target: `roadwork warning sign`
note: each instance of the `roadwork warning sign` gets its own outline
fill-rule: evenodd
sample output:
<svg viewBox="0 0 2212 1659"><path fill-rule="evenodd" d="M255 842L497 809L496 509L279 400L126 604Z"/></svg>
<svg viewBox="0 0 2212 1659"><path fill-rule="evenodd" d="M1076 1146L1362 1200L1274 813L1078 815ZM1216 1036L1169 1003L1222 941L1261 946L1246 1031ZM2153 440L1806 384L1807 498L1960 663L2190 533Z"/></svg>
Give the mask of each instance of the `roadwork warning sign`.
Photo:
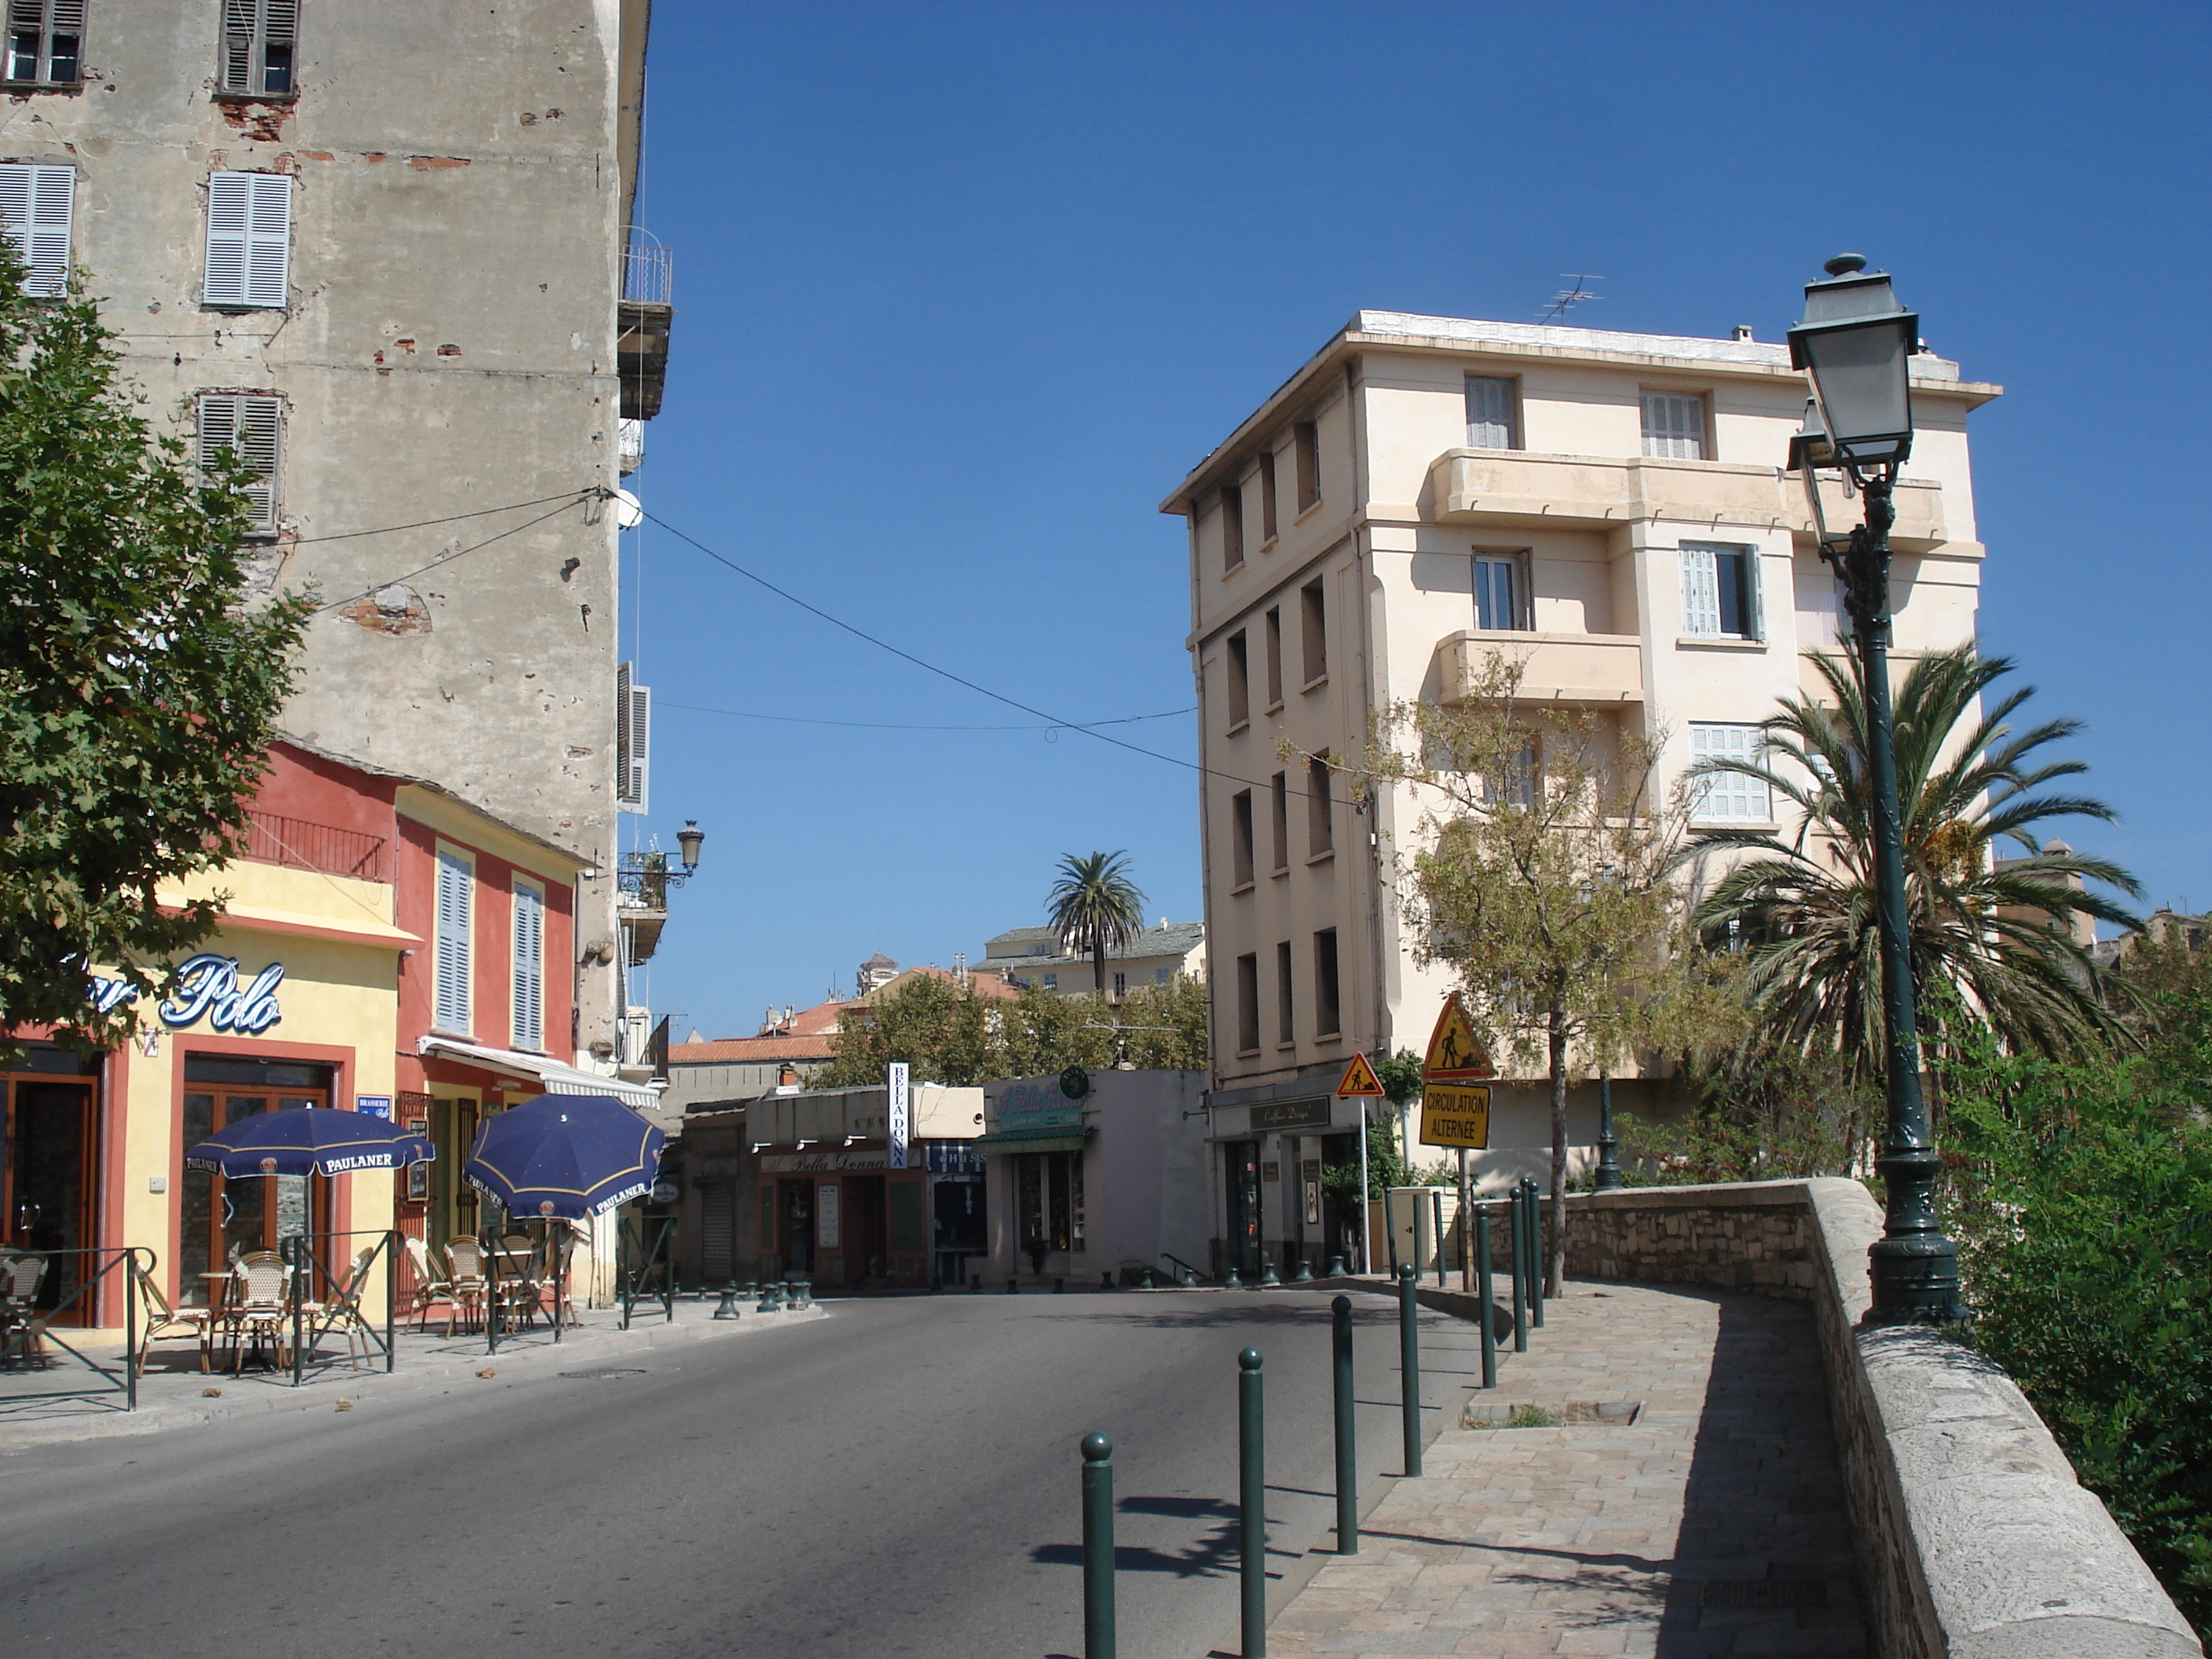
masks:
<svg viewBox="0 0 2212 1659"><path fill-rule="evenodd" d="M1424 1090L1419 1139L1425 1145L1486 1151L1489 1135L1491 1091L1488 1086L1431 1084Z"/></svg>
<svg viewBox="0 0 2212 1659"><path fill-rule="evenodd" d="M1421 1073L1426 1084L1483 1081L1496 1076L1492 1062L1456 994L1448 998L1431 1035Z"/></svg>
<svg viewBox="0 0 2212 1659"><path fill-rule="evenodd" d="M1364 1054L1355 1054L1334 1092L1338 1097L1381 1097L1385 1092Z"/></svg>

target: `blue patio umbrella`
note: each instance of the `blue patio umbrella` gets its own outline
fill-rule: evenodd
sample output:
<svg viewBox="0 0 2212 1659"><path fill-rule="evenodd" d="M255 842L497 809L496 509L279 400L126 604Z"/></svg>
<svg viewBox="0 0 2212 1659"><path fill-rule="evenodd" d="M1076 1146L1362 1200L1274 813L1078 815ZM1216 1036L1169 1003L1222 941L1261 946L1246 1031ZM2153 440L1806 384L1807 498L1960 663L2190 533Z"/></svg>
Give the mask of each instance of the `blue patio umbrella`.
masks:
<svg viewBox="0 0 2212 1659"><path fill-rule="evenodd" d="M606 1211L649 1191L657 1175L665 1135L623 1102L605 1095L544 1095L492 1117L484 1125L463 1172L470 1185L501 1203L512 1216L577 1218Z"/></svg>
<svg viewBox="0 0 2212 1659"><path fill-rule="evenodd" d="M334 1175L355 1170L391 1169L434 1159L435 1150L426 1139L390 1121L361 1112L305 1106L240 1118L185 1152L185 1167L234 1178L274 1175Z"/></svg>

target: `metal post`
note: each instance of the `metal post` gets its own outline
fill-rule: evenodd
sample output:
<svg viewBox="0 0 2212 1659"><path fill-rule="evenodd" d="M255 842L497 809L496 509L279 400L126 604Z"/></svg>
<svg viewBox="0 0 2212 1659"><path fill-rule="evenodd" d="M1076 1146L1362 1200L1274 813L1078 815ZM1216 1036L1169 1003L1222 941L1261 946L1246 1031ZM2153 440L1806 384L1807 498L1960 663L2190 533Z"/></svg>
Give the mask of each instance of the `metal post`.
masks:
<svg viewBox="0 0 2212 1659"><path fill-rule="evenodd" d="M1358 1485L1352 1306L1349 1297L1340 1294L1332 1300L1337 1553L1347 1556L1358 1554Z"/></svg>
<svg viewBox="0 0 2212 1659"><path fill-rule="evenodd" d="M1081 1476L1083 1522L1085 1659L1115 1659L1116 1636L1112 1441L1105 1433L1095 1431L1085 1437L1079 1446L1084 1461Z"/></svg>
<svg viewBox="0 0 2212 1659"><path fill-rule="evenodd" d="M1935 1211L1934 1189L1942 1159L1929 1140L1928 1115L1922 1094L1888 662L1890 532L1894 518L1892 476L1886 471L1862 480L1866 521L1854 531L1842 562L1844 595L1861 662L1872 784L1883 1006L1887 1035L1887 1125L1881 1154L1875 1161L1887 1194L1884 1234L1869 1249L1872 1305L1866 1323L1964 1321L1955 1248L1943 1234Z"/></svg>
<svg viewBox="0 0 2212 1659"><path fill-rule="evenodd" d="M292 1249L290 1275L292 1291L293 1387L301 1387L304 1381L304 1358L302 1348L304 1315L301 1279L301 1257L307 1255L305 1247L307 1241L303 1236L295 1236L290 1242ZM311 1183L309 1199L311 1216L313 1198Z"/></svg>
<svg viewBox="0 0 2212 1659"><path fill-rule="evenodd" d="M385 1346L387 1374L392 1374L396 1368L396 1311L398 1255L402 1248L400 1233L395 1229L387 1232L386 1242L386 1292Z"/></svg>
<svg viewBox="0 0 2212 1659"><path fill-rule="evenodd" d="M1399 1278L1401 1371L1401 1407L1404 1474L1418 1478L1422 1472L1418 1315L1415 1269L1411 1262L1401 1265Z"/></svg>
<svg viewBox="0 0 2212 1659"><path fill-rule="evenodd" d="M1431 1188L1431 1243L1437 1286L1440 1291L1445 1287L1445 1278L1441 1200L1443 1195L1441 1188Z"/></svg>
<svg viewBox="0 0 2212 1659"><path fill-rule="evenodd" d="M1262 1355L1256 1347L1246 1347L1239 1356L1240 1516L1242 1651L1247 1659L1263 1659L1266 1653L1266 1550Z"/></svg>
<svg viewBox="0 0 2212 1659"><path fill-rule="evenodd" d="M1497 1346L1493 1322L1493 1288L1488 1205L1478 1206L1474 1219L1475 1241L1479 1278L1479 1315L1481 1328L1481 1386L1486 1389L1497 1387Z"/></svg>
<svg viewBox="0 0 2212 1659"><path fill-rule="evenodd" d="M1366 1100L1360 1101L1360 1150L1361 1169L1360 1204L1361 1238L1360 1271L1364 1275L1372 1272L1372 1212L1369 1153L1369 1122Z"/></svg>
<svg viewBox="0 0 2212 1659"><path fill-rule="evenodd" d="M1622 1187L1623 1178L1618 1158L1618 1140L1614 1133L1612 1112L1612 1097L1609 1075L1601 1072L1599 1080L1600 1099L1600 1122L1598 1139L1600 1157L1595 1177L1595 1188L1598 1190L1611 1190Z"/></svg>
<svg viewBox="0 0 2212 1659"><path fill-rule="evenodd" d="M1384 1190L1383 1200L1386 1240L1390 1277L1395 1280L1398 1275L1399 1261L1395 1223L1394 1191L1387 1186Z"/></svg>
<svg viewBox="0 0 2212 1659"><path fill-rule="evenodd" d="M1527 1267L1527 1235L1522 1218L1524 1192L1518 1182L1510 1189L1508 1225L1512 1254L1511 1271L1514 1349L1516 1353L1527 1352L1528 1346L1526 1298Z"/></svg>
<svg viewBox="0 0 2212 1659"><path fill-rule="evenodd" d="M135 1256L131 1249L126 1247L124 1258L125 1271L126 1346L125 1362L126 1392L126 1410L136 1411L140 1355L137 1340L139 1285Z"/></svg>
<svg viewBox="0 0 2212 1659"><path fill-rule="evenodd" d="M1544 1222L1541 1192L1534 1178L1523 1177L1527 1192L1526 1222L1529 1237L1529 1281L1528 1301L1533 1327L1540 1329L1545 1326L1545 1299L1546 1268L1544 1253Z"/></svg>
<svg viewBox="0 0 2212 1659"><path fill-rule="evenodd" d="M489 1355L495 1354L499 1332L500 1288L499 1284L499 1262L496 1250L485 1243L481 1235L479 1240L485 1267L485 1318ZM627 1307L623 1328L627 1329Z"/></svg>
<svg viewBox="0 0 2212 1659"><path fill-rule="evenodd" d="M1463 1146L1457 1149L1457 1200L1454 1231L1460 1262L1461 1289L1467 1293L1474 1291L1474 1264L1469 1246L1471 1186L1468 1163L1468 1149Z"/></svg>

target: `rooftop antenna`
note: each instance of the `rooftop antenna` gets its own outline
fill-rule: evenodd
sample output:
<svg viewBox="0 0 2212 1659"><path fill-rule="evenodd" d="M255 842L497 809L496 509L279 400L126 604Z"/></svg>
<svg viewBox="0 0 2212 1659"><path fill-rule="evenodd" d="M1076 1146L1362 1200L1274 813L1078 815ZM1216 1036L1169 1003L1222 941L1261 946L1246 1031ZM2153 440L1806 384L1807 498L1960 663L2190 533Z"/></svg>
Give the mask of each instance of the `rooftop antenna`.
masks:
<svg viewBox="0 0 2212 1659"><path fill-rule="evenodd" d="M1556 293L1548 307L1539 314L1542 321L1561 321L1574 306L1583 301L1602 299L1585 286L1606 279L1601 276L1577 273L1560 273L1572 285Z"/></svg>

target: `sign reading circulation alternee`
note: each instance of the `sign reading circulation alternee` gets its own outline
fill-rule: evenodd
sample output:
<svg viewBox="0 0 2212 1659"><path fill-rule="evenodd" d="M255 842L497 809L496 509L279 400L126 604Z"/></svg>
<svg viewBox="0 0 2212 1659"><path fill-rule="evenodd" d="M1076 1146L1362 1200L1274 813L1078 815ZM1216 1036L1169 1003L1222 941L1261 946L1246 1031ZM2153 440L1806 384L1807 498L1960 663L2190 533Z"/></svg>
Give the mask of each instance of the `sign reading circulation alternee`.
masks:
<svg viewBox="0 0 2212 1659"><path fill-rule="evenodd" d="M1495 1076L1492 1062L1456 994L1448 999L1431 1036L1423 1065L1424 1086L1420 1140L1431 1146L1486 1149L1489 1137L1491 1092L1486 1080Z"/></svg>

